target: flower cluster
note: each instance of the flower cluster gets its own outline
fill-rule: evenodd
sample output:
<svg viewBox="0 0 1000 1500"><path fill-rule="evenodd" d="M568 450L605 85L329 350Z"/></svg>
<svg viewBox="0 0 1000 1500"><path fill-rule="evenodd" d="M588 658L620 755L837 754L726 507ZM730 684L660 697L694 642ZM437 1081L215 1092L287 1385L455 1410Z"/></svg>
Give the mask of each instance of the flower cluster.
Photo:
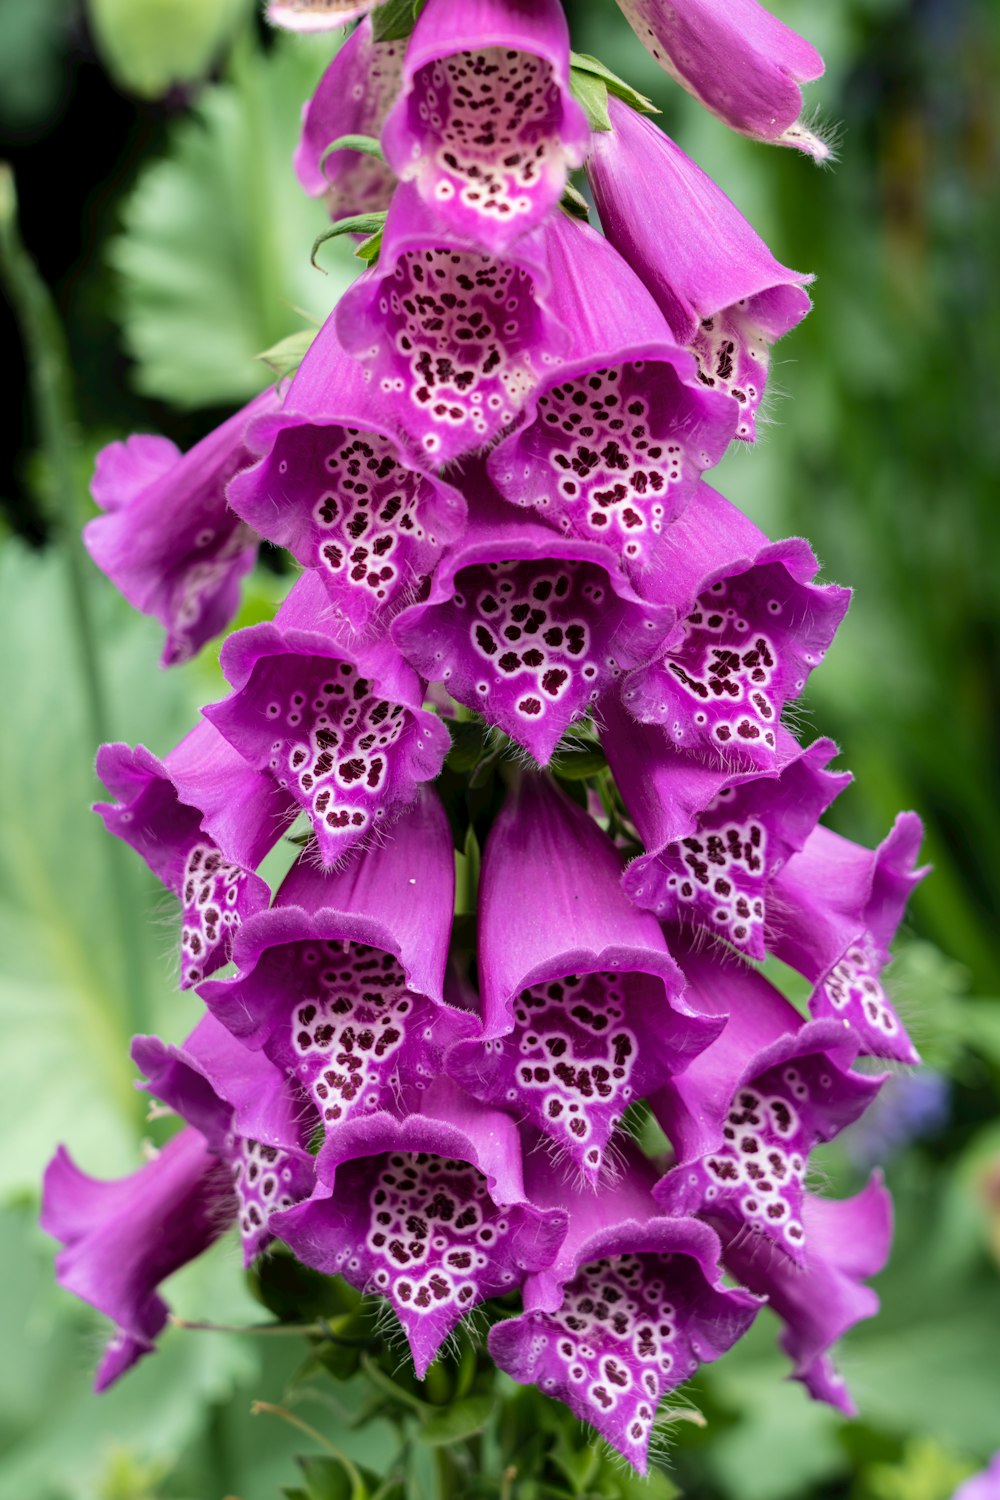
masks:
<svg viewBox="0 0 1000 1500"><path fill-rule="evenodd" d="M855 1199L832 1202L809 1188L810 1153L863 1114L882 1082L859 1058L918 1061L880 976L913 883L920 823L905 813L874 852L819 823L848 780L828 739L799 744L785 713L827 651L848 604L802 539L773 542L702 478L733 441L753 442L773 344L807 313L806 277L781 266L717 186L612 83L597 119L580 105L560 0L427 0L408 39L379 41L377 9L341 46L304 115L297 174L336 216L385 211L378 254L340 300L292 377L181 457L163 440L138 436L100 455L88 548L129 600L165 625L165 664L183 660L226 626L259 538L288 550L302 570L273 620L228 635L220 658L231 692L162 760L142 746L104 745L97 766L111 799L97 810L180 901L180 985L196 987L206 1013L181 1047L138 1037L132 1053L151 1093L186 1123L156 1158L123 1182L94 1182L61 1151L46 1175L43 1223L62 1243L59 1278L116 1324L97 1382L105 1386L151 1348L167 1316L157 1285L235 1222L248 1264L278 1238L304 1263L389 1303L421 1377L464 1314L506 1294L488 1337L496 1365L561 1400L642 1471L661 1399L741 1337L765 1300L779 1316L793 1372L816 1398L853 1409L828 1352L839 1334L878 1305L865 1281L885 1262L891 1209L877 1174ZM750 0L619 0L641 38L672 76L738 130L823 155L800 120L799 83L822 69L815 52ZM455 831L435 786L460 730L491 726L486 752L507 788L481 850L475 956L454 950ZM272 0L272 20L308 30L337 25L371 8L328 0ZM273 898L258 867L294 823L301 851ZM603 234L566 208L568 174L584 164ZM764 975L771 954L811 986L806 1017ZM597 768L574 799L560 771L570 730ZM661 1158L641 1151L635 1122L653 1119L670 1147Z"/></svg>

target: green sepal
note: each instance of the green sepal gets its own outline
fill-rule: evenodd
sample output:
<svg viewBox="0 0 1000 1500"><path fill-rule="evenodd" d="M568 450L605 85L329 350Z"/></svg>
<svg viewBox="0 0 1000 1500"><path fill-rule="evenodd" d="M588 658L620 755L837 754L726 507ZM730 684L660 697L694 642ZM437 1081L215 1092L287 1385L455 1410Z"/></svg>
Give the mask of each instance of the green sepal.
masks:
<svg viewBox="0 0 1000 1500"><path fill-rule="evenodd" d="M360 1302L360 1295L341 1278L328 1276L303 1266L289 1253L277 1246L265 1257L260 1257L246 1275L251 1294L281 1322L296 1322L322 1318L333 1319L354 1311Z"/></svg>
<svg viewBox="0 0 1000 1500"><path fill-rule="evenodd" d="M384 42L401 40L409 38L425 0L386 0L383 4L377 7L372 14L372 33L374 42Z"/></svg>
<svg viewBox="0 0 1000 1500"><path fill-rule="evenodd" d="M561 205L566 212L579 219L589 223L589 206L586 199L571 183L567 183L561 200Z"/></svg>
<svg viewBox="0 0 1000 1500"><path fill-rule="evenodd" d="M298 1457L297 1461L303 1472L308 1500L370 1500L372 1488L379 1481L365 1471L334 1457L325 1455L321 1456Z"/></svg>
<svg viewBox="0 0 1000 1500"><path fill-rule="evenodd" d="M319 250L327 241L344 235L358 233L369 237L380 236L386 220L386 212L381 212L348 216L335 222L327 229L317 236L314 242L311 255L311 264L317 269L322 270L316 259Z"/></svg>
<svg viewBox="0 0 1000 1500"><path fill-rule="evenodd" d="M602 83L604 87L604 117L608 123L590 127L594 129L610 129L610 121L607 117L606 98L608 92L612 93L636 111L647 114L657 114L661 112L648 97L641 94L608 68L603 62L589 54L570 52L571 84L574 93L586 110L586 103L578 92L578 83L581 75Z"/></svg>
<svg viewBox="0 0 1000 1500"><path fill-rule="evenodd" d="M273 370L280 380L295 373L309 349L316 335L316 329L305 329L287 336L255 357Z"/></svg>
<svg viewBox="0 0 1000 1500"><path fill-rule="evenodd" d="M612 129L607 105L608 91L606 83L591 71L573 66L570 72L570 86L574 97L583 109L591 132L608 132Z"/></svg>
<svg viewBox="0 0 1000 1500"><path fill-rule="evenodd" d="M597 776L608 768L607 760L601 748L595 744L575 749L559 749L552 765L552 771L560 779L566 781L581 781Z"/></svg>
<svg viewBox="0 0 1000 1500"><path fill-rule="evenodd" d="M380 144L377 138L361 134L348 134L337 138L325 147L318 166L322 170L328 157L335 152L342 150L351 150L362 153L375 158L384 164L385 158Z"/></svg>

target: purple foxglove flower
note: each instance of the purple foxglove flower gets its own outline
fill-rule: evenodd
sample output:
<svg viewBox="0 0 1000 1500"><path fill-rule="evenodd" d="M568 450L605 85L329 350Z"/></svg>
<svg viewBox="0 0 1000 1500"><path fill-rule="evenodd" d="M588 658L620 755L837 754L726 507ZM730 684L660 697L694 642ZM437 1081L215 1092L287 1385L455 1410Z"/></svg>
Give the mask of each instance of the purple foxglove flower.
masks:
<svg viewBox="0 0 1000 1500"><path fill-rule="evenodd" d="M183 455L165 438L137 435L109 445L100 451L90 492L104 513L84 526L83 539L95 563L110 578L133 607L161 621L167 633L161 664L166 667L185 662L230 622L238 606L241 580L256 561L257 538L226 504L225 489L230 477L252 460L243 440L247 424L254 416L276 409L280 401L273 389L262 394Z"/></svg>
<svg viewBox="0 0 1000 1500"><path fill-rule="evenodd" d="M667 649L647 666L633 673L624 685L621 698L635 718L664 726L678 749L736 770L774 770L778 760L778 728L784 704L802 693L811 670L822 661L851 600L849 589L812 583L819 564L807 543L797 538L772 544L738 509L703 482L688 509L667 531L661 555L681 624L667 639Z"/></svg>
<svg viewBox="0 0 1000 1500"><path fill-rule="evenodd" d="M691 1218L661 1216L650 1192L652 1174L649 1164L628 1144L622 1147L628 1168L617 1183L597 1194L579 1184L574 1188L546 1169L537 1153L528 1158L527 1182L531 1202L568 1211L569 1229L551 1269L527 1277L524 1293L525 1313L493 1326L488 1345L497 1365L522 1383L531 1383L563 1402L642 1473L646 1472L648 1448L659 1401L698 1370L728 1350L747 1330L760 1305L755 1297L720 1284L720 1243L709 1228Z"/></svg>
<svg viewBox="0 0 1000 1500"><path fill-rule="evenodd" d="M460 1043L448 1054L446 1069L468 1092L508 1110L536 1126L593 1186L607 1172L606 1147L629 1102L649 1094L673 1072L683 1069L720 1032L722 1018L703 1016L682 994L684 979L669 954L657 921L633 907L621 889L621 857L611 842L584 811L569 801L546 779L526 772L508 798L485 844L480 883L478 968L483 1018L483 1038Z"/></svg>
<svg viewBox="0 0 1000 1500"><path fill-rule="evenodd" d="M622 879L625 892L642 908L655 912L661 921L682 922L726 940L749 957L763 959L773 917L769 906L776 876L791 855L803 847L821 815L851 779L849 773L823 769L838 749L830 739L820 739L804 750L782 728L778 732L779 757L773 772L732 774L677 752L662 727L635 723L611 694L601 707L604 720L600 739L626 806L647 852L633 860Z"/></svg>
<svg viewBox="0 0 1000 1500"><path fill-rule="evenodd" d="M187 988L229 961L234 933L243 920L269 903L266 883L253 872L292 818L292 803L268 776L252 769L210 724L202 722L161 760L142 745L106 744L97 753L97 773L116 801L94 805L108 829L138 852L155 875L182 902L180 986Z"/></svg>
<svg viewBox="0 0 1000 1500"><path fill-rule="evenodd" d="M112 1181L95 1180L80 1170L61 1146L45 1172L40 1220L42 1228L65 1246L56 1259L58 1283L110 1318L117 1327L98 1368L94 1390L103 1391L150 1351L167 1320L168 1308L157 1292L158 1284L207 1249L235 1218L236 1206L228 1169L211 1153L198 1130L187 1128L171 1139L155 1158L131 1175Z"/></svg>
<svg viewBox="0 0 1000 1500"><path fill-rule="evenodd" d="M558 0L427 0L406 50L403 93L387 118L382 137L386 158L402 180L415 182L422 198L454 233L493 252L502 252L519 234L539 224L560 200L570 170L582 164L590 140L587 118L570 91L569 31Z"/></svg>
<svg viewBox="0 0 1000 1500"><path fill-rule="evenodd" d="M443 682L452 698L476 711L523 746L539 764L547 764L567 727L582 716L620 674L652 658L673 620L672 610L641 602L607 550L594 543L560 536L496 501L481 473L467 475L466 495L476 492L476 513L465 537L442 557L426 600L409 607L393 621L392 637L402 654L425 679Z"/></svg>
<svg viewBox="0 0 1000 1500"><path fill-rule="evenodd" d="M333 611L358 632L378 625L419 588L439 557L443 544L454 540L465 524L465 505L457 490L414 466L393 434L390 421L380 421L380 403L373 395L361 364L339 346L332 316L314 341L289 389L282 409L258 419L248 431L248 442L264 455L260 462L238 475L228 490L232 508L271 542L288 548L305 567L316 569L326 588Z"/></svg>
<svg viewBox="0 0 1000 1500"><path fill-rule="evenodd" d="M303 110L302 131L292 162L301 186L313 197L324 197L331 219L386 210L397 182L391 168L375 156L349 149L340 150L324 160L326 149L336 140L349 135L377 136L401 84L404 41L374 42L371 21L366 18L337 52Z"/></svg>
<svg viewBox="0 0 1000 1500"><path fill-rule="evenodd" d="M548 523L570 536L603 543L619 555L634 586L644 597L660 600L673 594L673 582L662 555L669 552L670 526L691 498L702 472L719 461L736 430L738 407L733 399L698 382L695 360L676 345L664 317L636 275L601 235L565 214L555 214L546 233L552 284L549 308L573 334L563 362L536 385L518 427L489 455L489 475L509 502L537 509Z"/></svg>
<svg viewBox="0 0 1000 1500"><path fill-rule="evenodd" d="M331 611L323 583L314 571L299 579L273 621L232 634L225 642L219 661L235 691L224 701L204 708L205 715L256 771L266 771L310 817L323 865L332 865L414 799L417 785L438 775L451 742L442 720L421 708L422 695L420 681L387 640L363 649L324 629L324 619Z"/></svg>
<svg viewBox="0 0 1000 1500"><path fill-rule="evenodd" d="M610 242L642 280L660 306L678 343L693 352L699 364L698 378L707 388L732 395L741 407L736 436L750 441L755 437L756 416L767 379L770 345L797 325L811 308L803 285L813 279L780 265L721 189L650 120L609 95L610 131L595 133L587 171L601 221Z"/></svg>
<svg viewBox="0 0 1000 1500"><path fill-rule="evenodd" d="M286 1076L264 1057L243 1047L212 1015L204 1017L183 1045L171 1047L152 1035L134 1038L131 1057L149 1080L144 1087L202 1133L210 1149L229 1166L238 1205L238 1219L246 1267L272 1242L268 1221L271 1212L291 1206L311 1193L315 1178L314 1162L307 1149L315 1118L303 1105ZM246 1133L248 1119L253 1135Z"/></svg>
<svg viewBox="0 0 1000 1500"><path fill-rule="evenodd" d="M814 1399L825 1401L849 1416L856 1415L855 1406L827 1351L853 1324L878 1312L879 1297L861 1282L882 1270L888 1256L892 1231L891 1200L876 1172L863 1191L850 1200L837 1201L806 1194L803 1209L806 1243L804 1267L771 1252L770 1246L757 1237L738 1235L724 1247L723 1258L726 1268L750 1290L765 1297L785 1326L779 1342L794 1364L793 1377L803 1383Z"/></svg>
<svg viewBox="0 0 1000 1500"><path fill-rule="evenodd" d="M336 327L344 348L363 359L372 388L381 394L397 428L411 437L434 462L445 463L485 445L513 420L538 378L560 355L568 334L547 308L551 285L544 230L526 232L501 259L478 250L441 223L421 200L414 184L402 184L396 191L386 220L378 262L347 288L336 309Z"/></svg>
<svg viewBox="0 0 1000 1500"><path fill-rule="evenodd" d="M385 0L267 0L266 17L273 25L299 32L320 32L340 28L376 9Z"/></svg>
<svg viewBox="0 0 1000 1500"><path fill-rule="evenodd" d="M1000 1500L1000 1451L993 1456L987 1468L964 1482L953 1495L952 1500Z"/></svg>
<svg viewBox="0 0 1000 1500"><path fill-rule="evenodd" d="M444 1078L425 1092L419 1112L398 1117L386 1112L347 1121L330 1134L316 1162L320 1184L311 1200L274 1217L274 1229L304 1263L328 1274L341 1274L355 1287L385 1296L406 1332L418 1377L422 1379L441 1345L465 1313L485 1299L518 1289L526 1274L551 1264L567 1226L562 1209L538 1209L525 1198L522 1174L522 1149L516 1126L507 1115L474 1102Z"/></svg>
<svg viewBox="0 0 1000 1500"><path fill-rule="evenodd" d="M701 950L674 932L670 942L687 978L689 1003L728 1017L723 1032L680 1076L670 1079L650 1102L673 1147L678 1163L657 1185L654 1196L669 1214L695 1214L709 1222L726 1243L739 1233L758 1235L802 1265L809 1250L803 1221L804 1185L810 1151L856 1120L876 1095L884 1080L850 1072L858 1050L856 1038L839 1023L826 1020L803 1022L794 1008L763 976L720 948Z"/></svg>
<svg viewBox="0 0 1000 1500"><path fill-rule="evenodd" d="M830 156L830 147L802 123L801 84L819 78L825 69L819 52L754 0L621 0L617 2L649 53L677 82L730 127L757 140L794 147L822 162Z"/></svg>
<svg viewBox="0 0 1000 1500"><path fill-rule="evenodd" d="M912 812L899 814L887 838L873 851L819 826L799 853L790 860L774 884L772 894L776 917L771 945L774 954L800 972L814 985L809 1004L813 1015L834 1017L853 1028L865 1053L913 1064L920 1058L881 982L881 972L889 960L889 948L912 890L928 872L928 868L914 869L922 837L921 820Z"/></svg>
<svg viewBox="0 0 1000 1500"><path fill-rule="evenodd" d="M274 906L246 925L234 950L239 972L234 979L205 983L200 992L214 1014L238 1037L241 1048L262 1049L275 1066L308 1093L327 1132L356 1116L393 1107L404 1088L421 1090L440 1074L442 1054L450 1043L476 1029L475 1018L441 1002L454 904L454 861L449 825L438 799L425 789L378 845L373 845L336 872L326 874L301 857L278 892Z"/></svg>

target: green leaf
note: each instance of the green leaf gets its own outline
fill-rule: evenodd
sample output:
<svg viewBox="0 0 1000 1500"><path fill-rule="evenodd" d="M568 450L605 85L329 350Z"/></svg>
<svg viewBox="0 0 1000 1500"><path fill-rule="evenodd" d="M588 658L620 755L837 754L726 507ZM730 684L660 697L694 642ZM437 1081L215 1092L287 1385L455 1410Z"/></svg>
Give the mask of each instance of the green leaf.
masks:
<svg viewBox="0 0 1000 1500"><path fill-rule="evenodd" d="M150 98L162 96L174 85L187 83L203 77L228 39L253 11L249 0L87 0L89 25L97 48L116 83L128 91Z"/></svg>
<svg viewBox="0 0 1000 1500"><path fill-rule="evenodd" d="M305 329L287 336L267 350L257 355L256 358L270 367L281 378L287 377L296 371L314 341L316 329Z"/></svg>
<svg viewBox="0 0 1000 1500"><path fill-rule="evenodd" d="M660 112L650 99L633 88L597 58L589 54L571 52L571 81L575 94L577 87L576 75L588 76L603 83L607 91L616 95L632 108L642 113L656 114ZM602 128L610 128L610 123Z"/></svg>
<svg viewBox="0 0 1000 1500"><path fill-rule="evenodd" d="M420 1433L422 1441L433 1447L437 1447L460 1442L482 1431L487 1424L496 1404L496 1398L491 1395L474 1395L454 1403L436 1412L424 1422Z"/></svg>
<svg viewBox="0 0 1000 1500"><path fill-rule="evenodd" d="M423 6L424 0L388 0L377 7L372 14L373 39L377 42L402 40L408 38L413 29L418 15Z"/></svg>
<svg viewBox="0 0 1000 1500"><path fill-rule="evenodd" d="M323 205L304 195L288 165L298 131L299 110L329 58L329 40L319 50L287 37L266 55L239 56L232 81L206 88L192 114L170 128L166 156L146 166L122 210L123 232L111 242L107 255L117 275L124 343L135 364L134 380L141 392L186 408L246 401L267 383L256 354L285 338L292 308L321 323L358 268L348 243L327 252L325 277L309 267L309 249L326 222Z"/></svg>
<svg viewBox="0 0 1000 1500"><path fill-rule="evenodd" d="M480 720L445 720L452 742L447 758L447 764L450 769L459 773L467 773L476 766L485 753L487 728Z"/></svg>

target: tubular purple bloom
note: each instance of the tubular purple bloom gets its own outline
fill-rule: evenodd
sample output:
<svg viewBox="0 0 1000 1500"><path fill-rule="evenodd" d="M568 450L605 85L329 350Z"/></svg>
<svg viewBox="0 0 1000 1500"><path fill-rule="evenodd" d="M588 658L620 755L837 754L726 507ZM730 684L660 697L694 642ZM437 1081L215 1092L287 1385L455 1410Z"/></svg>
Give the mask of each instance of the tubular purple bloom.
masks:
<svg viewBox="0 0 1000 1500"><path fill-rule="evenodd" d="M184 454L164 438L137 435L109 445L100 451L90 492L105 514L87 523L82 534L90 555L133 607L159 620L167 632L161 663L165 667L185 662L229 623L238 608L241 579L254 565L258 539L226 505L225 490L228 480L252 459L243 439L248 422L256 415L277 409L280 400L269 389Z"/></svg>
<svg viewBox="0 0 1000 1500"><path fill-rule="evenodd" d="M537 1208L527 1200L523 1189L521 1141L510 1117L471 1101L444 1078L425 1093L421 1112L397 1117L385 1112L348 1121L330 1135L316 1162L321 1185L311 1200L275 1217L275 1229L304 1263L329 1274L339 1273L358 1288L386 1297L406 1332L418 1377L422 1379L441 1345L465 1313L485 1299L518 1289L527 1273L550 1265L567 1228L565 1211Z"/></svg>
<svg viewBox="0 0 1000 1500"><path fill-rule="evenodd" d="M737 436L751 441L755 436L756 416L767 379L770 345L797 325L811 308L810 298L802 287L814 278L784 268L719 187L652 122L611 95L608 104L613 130L595 133L587 170L600 218L608 239L643 281L662 310L678 343L694 352L699 368L698 378L708 389L731 394L741 407Z"/></svg>
<svg viewBox="0 0 1000 1500"><path fill-rule="evenodd" d="M266 771L310 817L323 865L332 865L414 799L418 784L438 775L451 742L442 720L421 708L422 692L418 679L387 640L363 649L323 629L323 617L331 612L324 585L314 571L301 576L273 621L230 635L219 658L234 691L227 699L203 709L206 716L257 771Z"/></svg>
<svg viewBox="0 0 1000 1500"><path fill-rule="evenodd" d="M974 1475L961 1485L952 1496L952 1500L997 1500L1000 1495L1000 1451L993 1456L989 1466L981 1472Z"/></svg>
<svg viewBox="0 0 1000 1500"><path fill-rule="evenodd" d="M636 589L645 597L661 600L672 592L672 579L661 555L668 548L669 527L690 500L702 472L719 461L736 430L737 402L698 383L695 359L677 345L652 297L614 249L594 230L560 212L551 219L547 241L552 279L551 310L572 333L572 341L558 370L543 376L527 402L523 420L489 457L489 474L505 499L517 505L536 507L550 524L569 535L605 544L618 554Z"/></svg>
<svg viewBox="0 0 1000 1500"><path fill-rule="evenodd" d="M592 1185L606 1172L606 1146L628 1104L656 1089L670 1073L683 1069L721 1030L722 1018L704 1016L683 994L684 979L668 952L658 923L632 906L621 890L621 855L585 812L567 800L547 779L524 773L495 822L485 848L480 881L478 966L485 1039L459 1043L448 1055L446 1068L469 1092L531 1121Z"/></svg>
<svg viewBox="0 0 1000 1500"><path fill-rule="evenodd" d="M110 1318L117 1328L97 1371L94 1390L101 1392L151 1350L169 1315L167 1306L157 1293L158 1284L207 1249L235 1218L236 1206L228 1170L212 1155L199 1132L188 1127L175 1136L152 1160L131 1175L112 1181L97 1180L83 1173L61 1146L45 1171L40 1221L42 1228L65 1246L56 1259L58 1283Z"/></svg>
<svg viewBox="0 0 1000 1500"><path fill-rule="evenodd" d="M282 409L252 423L246 440L265 456L238 476L228 489L233 509L271 542L288 548L304 566L318 570L334 610L351 628L361 631L380 623L420 586L433 567L444 544L454 540L465 524L465 504L456 489L412 464L373 395L362 365L339 346L332 315L313 343L291 385Z"/></svg>
<svg viewBox="0 0 1000 1500"><path fill-rule="evenodd" d="M662 551L664 568L681 621L660 657L627 678L621 698L635 718L665 726L678 749L733 769L774 770L778 760L778 729L784 704L803 692L809 673L821 662L848 607L851 591L837 586L813 584L818 565L810 546L799 538L772 543L734 506L703 482L685 514L666 531Z"/></svg>
<svg viewBox="0 0 1000 1500"><path fill-rule="evenodd" d="M300 32L319 32L336 29L367 15L370 11L377 8L385 0L267 0L266 11L267 19L276 26Z"/></svg>
<svg viewBox="0 0 1000 1500"><path fill-rule="evenodd" d="M888 1256L892 1231L891 1200L876 1172L863 1191L850 1200L831 1201L806 1193L803 1214L806 1236L805 1265L801 1268L783 1256L775 1256L760 1239L739 1235L723 1248L726 1268L751 1291L765 1296L785 1326L779 1342L794 1364L793 1377L803 1383L814 1399L825 1401L849 1416L856 1415L855 1406L827 1351L856 1322L875 1315L879 1306L878 1296L861 1282L882 1270Z"/></svg>
<svg viewBox="0 0 1000 1500"><path fill-rule="evenodd" d="M671 934L672 949L683 966L692 1005L729 1017L721 1034L679 1077L670 1079L650 1102L674 1148L678 1163L657 1185L654 1196L669 1214L696 1214L710 1223L726 1243L745 1230L760 1236L802 1265L808 1248L803 1221L804 1184L810 1151L856 1120L876 1095L884 1080L850 1072L858 1042L840 1023L828 1020L803 1023L797 1012L764 977L721 949L700 951L677 934Z"/></svg>
<svg viewBox="0 0 1000 1500"><path fill-rule="evenodd" d="M301 858L287 877L272 908L247 925L234 952L239 971L234 979L208 983L199 990L213 1012L246 1048L263 1049L273 1063L308 1092L327 1131L358 1115L392 1107L404 1088L421 1090L440 1074L442 1054L450 1043L476 1029L475 1018L443 1004L442 995L454 904L454 863L450 830L441 804L425 789L387 834L387 841L355 856L342 870L326 875Z"/></svg>
<svg viewBox="0 0 1000 1500"><path fill-rule="evenodd" d="M776 916L771 947L775 955L801 972L814 986L809 1004L813 1015L837 1017L857 1034L862 1052L914 1064L920 1060L879 978L889 959L889 948L912 890L927 875L929 867L914 869L922 838L922 825L915 813L900 813L887 837L873 852L822 827L815 829L802 851L792 858L774 884L772 895Z"/></svg>
<svg viewBox="0 0 1000 1500"><path fill-rule="evenodd" d="M627 1173L600 1194L559 1181L535 1156L528 1158L528 1187L532 1202L568 1211L569 1228L552 1269L528 1277L524 1291L525 1313L493 1326L488 1345L497 1364L521 1383L534 1383L545 1393L563 1401L577 1417L589 1423L641 1473L646 1473L648 1449L658 1403L702 1365L719 1357L745 1333L760 1306L755 1297L720 1284L718 1240L708 1227L690 1218L660 1216L650 1193L652 1170L638 1152L626 1145Z"/></svg>
<svg viewBox="0 0 1000 1500"><path fill-rule="evenodd" d="M396 423L433 461L444 463L485 445L513 420L539 376L559 358L568 334L547 309L551 283L544 230L525 232L502 260L477 250L440 223L420 199L414 184L402 184L396 191L386 221L378 263L358 278L342 297L336 310L336 327L344 348L363 359L373 391L380 392Z"/></svg>
<svg viewBox="0 0 1000 1500"><path fill-rule="evenodd" d="M454 233L493 252L502 252L518 235L540 223L560 199L570 170L582 164L589 142L588 120L570 90L569 32L560 0L427 0L407 47L402 95L387 118L382 138L386 157L402 181L414 181L421 196Z"/></svg>
<svg viewBox="0 0 1000 1500"><path fill-rule="evenodd" d="M252 873L288 825L292 814L291 800L268 777L250 767L210 724L201 722L162 761L142 745L106 744L98 749L97 773L117 802L94 805L109 831L134 848L161 882L182 901L180 986L187 988L229 961L234 933L244 919L268 904L269 892L264 881Z"/></svg>
<svg viewBox="0 0 1000 1500"><path fill-rule="evenodd" d="M303 110L301 135L292 161L301 186L313 197L323 197L332 219L384 210L389 204L397 181L391 168L376 157L360 151L343 149L324 159L327 148L336 140L349 135L377 136L401 84L404 41L374 42L371 21L365 18L337 52Z"/></svg>
<svg viewBox="0 0 1000 1500"><path fill-rule="evenodd" d="M673 621L672 610L641 602L608 552L596 543L560 537L544 526L497 502L481 472L466 476L465 494L476 497L476 510L466 536L442 557L426 599L402 612L393 622L392 637L406 659L427 679L443 682L452 698L477 711L519 743L542 765L547 763L568 726L587 712L616 677L651 658Z"/></svg>
<svg viewBox="0 0 1000 1500"><path fill-rule="evenodd" d="M149 1081L144 1087L202 1133L210 1149L229 1166L238 1204L238 1219L246 1267L271 1243L268 1220L271 1212L291 1206L311 1193L315 1177L314 1161L307 1151L314 1120L287 1078L262 1055L248 1051L211 1015L204 1017L183 1045L171 1047L152 1035L133 1039L132 1058Z"/></svg>
<svg viewBox="0 0 1000 1500"><path fill-rule="evenodd" d="M757 140L798 148L822 162L830 156L830 147L802 123L801 84L819 78L825 69L819 52L754 0L618 0L620 8L651 55L677 82L730 127Z"/></svg>

